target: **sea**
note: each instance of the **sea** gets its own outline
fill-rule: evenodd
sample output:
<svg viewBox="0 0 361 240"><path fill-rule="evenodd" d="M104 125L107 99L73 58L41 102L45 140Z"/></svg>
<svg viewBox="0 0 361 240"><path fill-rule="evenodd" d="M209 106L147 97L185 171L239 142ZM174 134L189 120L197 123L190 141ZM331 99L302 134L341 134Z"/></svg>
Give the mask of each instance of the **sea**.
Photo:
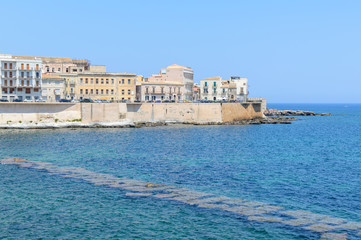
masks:
<svg viewBox="0 0 361 240"><path fill-rule="evenodd" d="M109 129L0 130L0 158L16 157L32 161L50 163L59 167L78 167L95 173L111 175L118 178L132 179L205 193L213 195L282 207L286 211L304 211L340 219L346 222L361 223L361 104L269 104L268 108L306 110L321 113L329 112L336 116L322 116L302 117L290 124L211 126L173 125L157 127ZM93 184L78 178L64 177L43 170L0 164L0 239L320 239L325 231L310 230L300 225L295 226L278 222L250 220L249 216L214 207L192 205L169 198L156 198L149 196L130 196L125 189ZM361 239L361 228L357 229L331 230L348 239Z"/></svg>

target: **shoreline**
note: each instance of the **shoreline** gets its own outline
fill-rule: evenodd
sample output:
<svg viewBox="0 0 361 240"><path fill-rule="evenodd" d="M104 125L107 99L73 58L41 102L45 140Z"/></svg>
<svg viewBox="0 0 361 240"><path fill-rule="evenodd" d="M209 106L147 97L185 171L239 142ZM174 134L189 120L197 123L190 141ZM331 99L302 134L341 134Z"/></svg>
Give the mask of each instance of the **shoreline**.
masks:
<svg viewBox="0 0 361 240"><path fill-rule="evenodd" d="M273 124L291 124L291 121L300 120L295 118L289 117L268 117L264 118L257 118L248 120L244 120L228 122L187 122L167 121L145 122L131 122L127 121L121 122L94 122L90 123L74 122L59 122L37 123L22 123L4 124L0 124L0 129L40 129L54 129L77 128L133 128L152 127L174 125L192 125L196 126L207 125L250 125Z"/></svg>

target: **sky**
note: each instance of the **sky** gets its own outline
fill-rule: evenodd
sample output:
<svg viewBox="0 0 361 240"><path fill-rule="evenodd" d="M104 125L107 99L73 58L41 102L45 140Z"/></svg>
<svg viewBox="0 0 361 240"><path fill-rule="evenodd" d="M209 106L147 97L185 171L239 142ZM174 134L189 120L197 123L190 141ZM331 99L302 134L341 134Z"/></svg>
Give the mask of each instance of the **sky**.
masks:
<svg viewBox="0 0 361 240"><path fill-rule="evenodd" d="M177 64L194 68L194 83L199 83L201 79L216 76L227 79L231 76L239 76L248 78L250 87L250 97L265 97L271 103L361 103L361 0L236 0L208 1L198 0L165 0L141 0L112 1L108 0L48 1L19 1L0 0L1 12L0 53L18 55L67 57L90 60L92 64L107 65L108 72L127 72L140 74L145 77L159 73L160 69L173 64Z"/></svg>

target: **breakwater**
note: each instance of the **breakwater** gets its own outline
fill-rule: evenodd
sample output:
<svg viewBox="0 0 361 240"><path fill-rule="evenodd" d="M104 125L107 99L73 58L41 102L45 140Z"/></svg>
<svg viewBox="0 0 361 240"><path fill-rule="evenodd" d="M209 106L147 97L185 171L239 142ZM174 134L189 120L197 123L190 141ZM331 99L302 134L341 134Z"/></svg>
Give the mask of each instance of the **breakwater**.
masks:
<svg viewBox="0 0 361 240"><path fill-rule="evenodd" d="M30 161L18 158L0 159L0 163L6 165L14 165L18 167L33 169L36 171L44 171L49 174L61 177L81 180L94 185L108 187L125 191L125 197L136 198L145 197L157 200L173 201L199 208L219 211L230 214L233 214L242 221L246 221L257 222L265 224L271 224L275 227L287 227L296 230L306 230L318 235L323 239L355 239L361 235L361 223L351 221L341 218L337 218L327 215L301 210L288 210L281 206L271 205L267 203L255 201L249 201L245 199L233 198L206 193L183 188L126 178L120 178L113 175L100 173L77 167L61 167L51 163L36 161Z"/></svg>
<svg viewBox="0 0 361 240"><path fill-rule="evenodd" d="M263 114L261 110L261 103L0 103L0 123L3 127L22 124L37 124L47 126L50 124L77 125L91 125L94 123L107 123L105 125L112 123L116 125L122 125L138 123L148 123L165 122L195 124L213 124L224 123L263 118Z"/></svg>

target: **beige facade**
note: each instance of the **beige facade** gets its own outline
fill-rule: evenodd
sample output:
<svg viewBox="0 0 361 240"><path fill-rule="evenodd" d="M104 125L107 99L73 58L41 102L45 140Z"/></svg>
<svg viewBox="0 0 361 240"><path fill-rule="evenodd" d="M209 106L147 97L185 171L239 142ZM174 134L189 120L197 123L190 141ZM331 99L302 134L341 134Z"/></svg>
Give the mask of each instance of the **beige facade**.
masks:
<svg viewBox="0 0 361 240"><path fill-rule="evenodd" d="M200 91L201 96L201 100L220 101L239 101L244 102L247 100L248 92L248 78L232 77L228 80L223 80L218 76L216 77L207 78L201 80Z"/></svg>
<svg viewBox="0 0 361 240"><path fill-rule="evenodd" d="M42 73L55 73L59 74L68 73L75 73L87 71L89 68L90 63L86 60L70 59L72 58L64 57L45 57L37 56L39 57L29 56L15 56L16 58L21 59L41 59L42 61Z"/></svg>
<svg viewBox="0 0 361 240"><path fill-rule="evenodd" d="M84 73L72 74L68 74L62 75L66 80L66 98L73 100L80 100L88 98L95 100L122 101L135 101L136 79L137 78L136 74L124 73L86 72Z"/></svg>
<svg viewBox="0 0 361 240"><path fill-rule="evenodd" d="M59 102L59 100L65 98L65 79L59 76L60 75L47 74L43 74L43 81L41 89L42 99L47 102Z"/></svg>
<svg viewBox="0 0 361 240"><path fill-rule="evenodd" d="M178 82L164 81L158 81L154 82L143 82L141 85L140 90L140 94L137 96L140 96L140 101L173 101L177 102L185 100L184 99L185 89L184 84Z"/></svg>
<svg viewBox="0 0 361 240"><path fill-rule="evenodd" d="M179 101L186 100L192 101L193 82L193 77L194 73L192 68L182 66L175 64L171 65L166 68L161 69L160 73L145 79L145 83L146 82L154 83L159 82L165 86L166 88L166 84L170 83L171 84L178 83L176 84L181 84L183 85Z"/></svg>

